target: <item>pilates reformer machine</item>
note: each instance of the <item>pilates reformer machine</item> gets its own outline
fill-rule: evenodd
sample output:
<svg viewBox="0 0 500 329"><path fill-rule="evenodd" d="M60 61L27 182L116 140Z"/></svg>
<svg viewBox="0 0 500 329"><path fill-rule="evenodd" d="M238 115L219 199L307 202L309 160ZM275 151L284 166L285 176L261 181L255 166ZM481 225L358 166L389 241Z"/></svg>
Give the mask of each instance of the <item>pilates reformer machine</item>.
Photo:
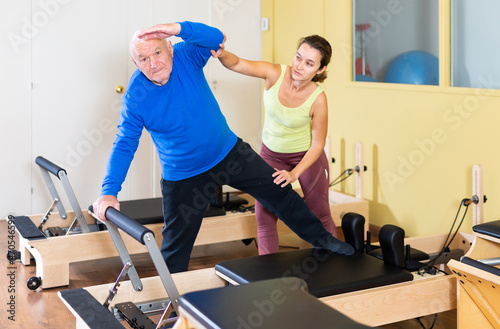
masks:
<svg viewBox="0 0 500 329"><path fill-rule="evenodd" d="M433 266L445 265L454 254L450 251L462 250L462 254L468 251L473 237L456 231L454 237L455 245L449 239L451 235L416 238L404 238L404 230L393 225L384 226L379 233L381 258L370 243L365 243L363 238L364 218L360 214L349 213L344 215L342 225L346 239L357 251L354 256L332 254L320 249L304 249L222 262L211 268L173 274L172 278L181 296L187 299L180 303L176 328L223 328L214 324L220 315L218 308L231 307L221 301L211 300L209 296L219 296L217 291L229 284L237 284L234 289L278 279L287 284L298 288L300 284L293 280L298 278L306 283L310 294L323 304L362 324L369 326L378 326L455 309L457 305L456 278L441 271L414 271L416 259L412 255L419 257L428 251L415 252L419 245L429 248L442 243L441 253L429 254ZM143 310L159 300L166 305L170 295L158 287L162 285L160 277L143 278L143 290L139 293L131 280L121 282L119 292L113 299L114 303L132 302ZM472 204L474 221L482 221L482 208L484 201L482 186L482 167L473 166L473 197L460 202L467 207ZM60 292L60 297L76 317L77 328L95 328L96 316L88 317L89 312L82 306L90 305L88 301L75 304L65 296L68 292ZM113 283L83 288L79 290L92 301L94 316L113 288ZM239 297L245 299L250 288ZM106 317L112 312L105 311ZM245 314L251 314L252 308Z"/></svg>
<svg viewBox="0 0 500 329"><path fill-rule="evenodd" d="M44 289L69 285L69 263L107 258L118 256L108 233L104 231L104 225L98 223L94 217L86 210L81 208L67 176L66 170L42 157L37 157L35 162L39 167L52 197L52 203L46 213L42 214L26 216L8 216L15 224L16 232L19 236L19 251L8 251L7 258L11 260L21 260L22 264L29 265L32 257L36 260L36 275L28 280L27 284L28 288L35 290L40 287ZM253 228L256 232L255 215L250 212L227 212L219 205L210 204L204 216L211 219L203 221L202 227L194 245L200 245L233 240L244 239L253 234ZM156 233L158 244L161 239L161 230L163 226L162 203L160 198L153 198L127 201L122 201L120 205L123 212L143 224ZM74 211L66 211L54 183L51 178L51 174L60 180ZM226 195L227 200L239 205L243 205L254 200L246 195L238 196ZM125 243L132 246L129 252L136 254L148 252L143 246L132 243L133 240L126 237ZM286 226L282 225L280 229L291 232ZM76 218L69 224L67 218ZM216 202L222 202L222 196ZM69 254L67 250L75 250ZM53 212L57 206L58 212Z"/></svg>
<svg viewBox="0 0 500 329"><path fill-rule="evenodd" d="M120 253L124 268L114 284L62 291L58 292L59 296L75 316L78 328L123 328L119 321L124 321L132 328L161 328L170 313L169 304L179 317L174 328L238 328L255 327L247 323L258 323L261 328L301 328L305 326L290 326L286 321L310 308L326 313L316 318L345 323L352 323L339 328L365 328L444 311L455 308L454 277L442 275L417 275L405 269L404 246L404 230L391 226L383 226L381 242L383 260L365 253L363 234L364 216L352 213L345 214L342 223L348 242L354 245L357 253L353 256L334 254L322 249L305 249L220 262L215 268L191 271L170 275L163 261L150 231L110 207L106 214L109 231ZM118 232L110 226L116 225L139 241L147 246L160 276L139 280ZM264 310L273 316L273 320L251 312L264 312L261 299L266 301ZM284 299L298 300L291 305L277 302ZM314 312L307 317L311 325L315 325ZM157 324L151 319L154 313L161 314ZM131 280L123 281L126 272ZM238 285L227 287L227 282ZM308 295L301 293L307 287ZM342 313L347 317L336 318ZM281 320L284 326L276 325ZM275 300L270 307L269 300ZM266 287L262 292L259 287ZM269 295L276 290L276 295ZM302 323L296 320L291 323Z"/></svg>
<svg viewBox="0 0 500 329"><path fill-rule="evenodd" d="M44 289L69 285L69 263L101 259L118 256L108 232L102 231L103 225L96 223L96 219L88 213L87 209L82 210L68 180L66 170L42 157L38 157L35 162L40 168L53 200L47 213L24 216L8 216L16 224L16 231L19 236L19 251L8 252L8 260L20 260L26 267L34 257L36 265L36 275L28 280L27 286L34 291L40 287ZM203 221L199 233L194 246L206 245L214 243L252 239L258 235L254 212L244 210L254 204L254 199L246 194L234 193L230 195L226 193L224 203L244 205L248 202L248 206L244 206L242 211L221 211L219 206L212 208L208 219ZM341 217L347 212L357 212L368 218L368 201L363 200L363 170L356 170L363 167L362 144L358 143L356 147L356 168L346 170L351 174L355 173L356 181L356 197L330 190L331 213L337 226L340 226ZM162 203L161 198L122 201L120 204L122 212L128 216L140 222L154 232L157 243L161 244L161 230L163 226ZM66 211L58 194L54 183L51 178L51 174L61 182L74 211ZM125 235L125 243L129 248L130 255L148 252L145 248ZM281 235L293 233L283 222L278 220L278 232ZM74 216L75 220L70 225L66 219ZM79 250L68 254L66 250ZM54 211L56 206L58 211Z"/></svg>
<svg viewBox="0 0 500 329"><path fill-rule="evenodd" d="M354 329L369 328L354 321L322 303L308 292L306 283L298 278L266 280L238 287L224 287L222 280L215 278L208 281L216 283L208 290L203 290L204 284L198 285L198 280L191 281L192 274L207 273L203 270L187 272L183 283L175 279L183 277L178 274L171 275L156 244L153 232L112 208L107 208L105 223L123 262L124 266L116 281L102 298L94 296L84 288L61 291L57 294L77 318L77 328L123 328L122 322L126 322L132 328L150 329L171 327L175 323L174 328L192 328L191 323L195 322L198 328L251 328L257 326L261 328L304 328L312 324L318 327L330 327L333 321L339 328ZM139 295L143 292L153 292L152 287L157 282L150 279L140 280L121 237L118 227L137 241L146 246L158 273L163 289L163 298L138 304L131 301L117 302L123 291L132 287ZM177 285L182 286L182 292L186 289L184 283L202 290L180 295ZM130 277L127 287L122 287L122 282L126 275ZM160 316L158 322L153 321L151 316L156 313ZM130 297L130 291L126 291L123 297Z"/></svg>
<svg viewBox="0 0 500 329"><path fill-rule="evenodd" d="M44 214L36 216L36 219L25 216L8 216L15 224L16 230L19 235L20 251L10 250L7 254L8 260L15 260L20 259L24 265L29 265L30 261L30 254L28 253L29 241L44 240L48 238L69 236L70 234L87 233L97 230L94 219L86 218L80 206L67 176L67 172L63 169L43 157L40 156L35 159L35 163L39 166L42 176L47 186L52 198L52 202L49 208ZM65 191L73 210L72 212L67 212L60 197L52 179L51 174L59 179ZM32 277L28 280L27 284L30 289L37 289L41 284L42 273L37 273L37 276ZM55 207L59 211L57 216L51 217ZM68 226L68 217L74 217L74 218Z"/></svg>

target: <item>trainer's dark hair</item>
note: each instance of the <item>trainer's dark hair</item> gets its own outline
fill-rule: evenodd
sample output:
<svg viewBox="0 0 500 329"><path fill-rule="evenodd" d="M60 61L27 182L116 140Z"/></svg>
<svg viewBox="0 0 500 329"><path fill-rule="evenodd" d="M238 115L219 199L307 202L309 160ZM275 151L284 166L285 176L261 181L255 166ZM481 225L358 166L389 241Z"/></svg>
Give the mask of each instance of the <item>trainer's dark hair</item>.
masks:
<svg viewBox="0 0 500 329"><path fill-rule="evenodd" d="M332 49L330 43L324 38L318 35L311 35L300 39L297 49L304 43L319 51L321 55L320 69L328 65L331 59L332 53ZM318 74L311 80L317 82L323 82L327 77L327 72L325 69L322 74Z"/></svg>

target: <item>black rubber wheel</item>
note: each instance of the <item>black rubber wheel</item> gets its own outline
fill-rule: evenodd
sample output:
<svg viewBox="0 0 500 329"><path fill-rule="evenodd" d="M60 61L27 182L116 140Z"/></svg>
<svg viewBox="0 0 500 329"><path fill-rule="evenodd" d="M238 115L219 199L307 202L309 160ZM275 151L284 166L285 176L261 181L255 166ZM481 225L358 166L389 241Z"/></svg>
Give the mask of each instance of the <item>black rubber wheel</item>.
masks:
<svg viewBox="0 0 500 329"><path fill-rule="evenodd" d="M11 261L15 260L16 254L17 253L13 250L9 250L6 255L7 259L7 260Z"/></svg>
<svg viewBox="0 0 500 329"><path fill-rule="evenodd" d="M27 283L27 287L31 290L35 290L41 286L41 279L38 277L32 277L28 279Z"/></svg>

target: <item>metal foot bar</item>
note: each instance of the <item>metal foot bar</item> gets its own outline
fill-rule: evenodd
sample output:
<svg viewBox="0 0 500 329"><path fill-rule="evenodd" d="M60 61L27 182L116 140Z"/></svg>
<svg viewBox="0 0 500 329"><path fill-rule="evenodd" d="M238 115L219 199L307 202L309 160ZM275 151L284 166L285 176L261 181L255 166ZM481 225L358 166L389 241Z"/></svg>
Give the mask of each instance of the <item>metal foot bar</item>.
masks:
<svg viewBox="0 0 500 329"><path fill-rule="evenodd" d="M119 228L139 242L147 247L149 253L163 285L171 302L172 309L178 314L178 307L179 293L172 278L171 274L162 256L154 238L154 233L149 229L140 224L114 208L110 207L106 209L105 215L107 220L104 223L107 227L116 246L124 265L128 262L132 263L129 256L118 229ZM137 291L142 290L142 285L133 265L128 271L128 275L131 280L132 284ZM168 312L165 312L163 318L168 316Z"/></svg>

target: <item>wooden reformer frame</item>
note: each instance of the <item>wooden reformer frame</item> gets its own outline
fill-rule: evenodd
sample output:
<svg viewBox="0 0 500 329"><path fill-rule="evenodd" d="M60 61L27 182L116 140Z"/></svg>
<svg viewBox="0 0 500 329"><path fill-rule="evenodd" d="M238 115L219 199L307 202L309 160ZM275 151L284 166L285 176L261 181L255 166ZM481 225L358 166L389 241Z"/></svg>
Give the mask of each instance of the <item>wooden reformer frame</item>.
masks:
<svg viewBox="0 0 500 329"><path fill-rule="evenodd" d="M378 326L457 309L457 282L455 276L442 274L433 275L427 274L421 275L415 273L412 281L320 298L322 302L356 321L369 326ZM180 295L193 291L222 287L228 283L216 275L214 267L205 269L173 274L172 277ZM165 292L160 289L161 281L159 277L143 278L143 289L140 293L135 291L129 280L121 284L120 292L113 301L117 303L127 301L131 301L135 303L147 303L148 301L168 298ZM472 202L474 223L482 223L482 209L484 201L481 166L475 165L473 169L473 199L478 202ZM444 244L446 234L432 236L409 238L405 239L405 244L411 244L412 247L431 254L440 249ZM459 249L467 253L473 240L473 235L459 232L450 246L450 249ZM83 288L99 301L104 300L112 284L105 284ZM195 325L195 320L188 314L183 314L181 309L179 314L180 319L174 328L200 328ZM76 311L62 299L76 318L76 328L90 328ZM500 245L496 246L500 254Z"/></svg>
<svg viewBox="0 0 500 329"><path fill-rule="evenodd" d="M458 309L458 328L500 328L500 275L497 273L492 273L480 267L473 266L456 260L451 260L448 264L457 279L457 283L456 287L457 291ZM498 269L500 264L500 239L493 236L474 232L474 241L469 252L464 256L469 258L489 265Z"/></svg>

